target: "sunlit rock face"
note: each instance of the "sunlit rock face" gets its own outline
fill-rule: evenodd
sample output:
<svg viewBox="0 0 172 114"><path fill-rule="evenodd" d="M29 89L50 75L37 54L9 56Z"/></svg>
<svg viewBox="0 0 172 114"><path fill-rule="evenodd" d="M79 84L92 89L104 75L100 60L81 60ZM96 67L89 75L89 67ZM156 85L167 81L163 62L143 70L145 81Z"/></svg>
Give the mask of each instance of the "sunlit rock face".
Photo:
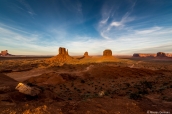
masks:
<svg viewBox="0 0 172 114"><path fill-rule="evenodd" d="M8 50L3 50L5 51L1 51L0 56L5 56L9 55Z"/></svg>
<svg viewBox="0 0 172 114"><path fill-rule="evenodd" d="M68 50L65 50L67 49L63 47L59 47L59 51L58 55L55 56L49 59L48 62L53 63L57 63L62 64L72 60L74 59L70 56L69 57Z"/></svg>
<svg viewBox="0 0 172 114"><path fill-rule="evenodd" d="M157 57L172 57L172 53L170 53L158 52L157 55Z"/></svg>
<svg viewBox="0 0 172 114"><path fill-rule="evenodd" d="M66 52L66 48L60 47L59 50L59 55L68 55L68 49Z"/></svg>
<svg viewBox="0 0 172 114"><path fill-rule="evenodd" d="M172 57L172 53L166 53L167 58L168 57Z"/></svg>
<svg viewBox="0 0 172 114"><path fill-rule="evenodd" d="M112 51L109 49L107 49L103 51L103 56L112 56Z"/></svg>

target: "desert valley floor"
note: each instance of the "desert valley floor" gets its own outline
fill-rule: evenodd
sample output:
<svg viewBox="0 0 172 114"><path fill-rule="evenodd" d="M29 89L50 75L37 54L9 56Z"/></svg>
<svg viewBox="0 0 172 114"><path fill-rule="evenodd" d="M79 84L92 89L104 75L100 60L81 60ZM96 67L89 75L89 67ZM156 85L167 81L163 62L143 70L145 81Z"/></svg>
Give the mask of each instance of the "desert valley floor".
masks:
<svg viewBox="0 0 172 114"><path fill-rule="evenodd" d="M69 114L145 114L158 112L159 113L169 114L172 113L172 60L168 59L132 58L133 57L125 58L115 58L109 62L109 59L98 57L87 58L63 64L58 64L51 62L46 62L51 58L22 57L24 58L0 58L0 113L3 114ZM41 93L34 97L20 93L15 88L19 82L38 87L41 89Z"/></svg>

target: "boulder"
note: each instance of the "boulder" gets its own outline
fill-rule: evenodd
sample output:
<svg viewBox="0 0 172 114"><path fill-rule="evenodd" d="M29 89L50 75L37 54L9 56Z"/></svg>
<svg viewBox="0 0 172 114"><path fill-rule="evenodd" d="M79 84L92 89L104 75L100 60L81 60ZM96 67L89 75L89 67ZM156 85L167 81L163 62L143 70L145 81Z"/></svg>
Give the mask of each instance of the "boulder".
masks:
<svg viewBox="0 0 172 114"><path fill-rule="evenodd" d="M20 83L16 86L16 90L17 90L21 93L32 96L34 96L38 95L41 91L42 90L37 87L31 87L26 84L22 83Z"/></svg>
<svg viewBox="0 0 172 114"><path fill-rule="evenodd" d="M112 56L112 51L109 49L107 49L103 51L103 56Z"/></svg>

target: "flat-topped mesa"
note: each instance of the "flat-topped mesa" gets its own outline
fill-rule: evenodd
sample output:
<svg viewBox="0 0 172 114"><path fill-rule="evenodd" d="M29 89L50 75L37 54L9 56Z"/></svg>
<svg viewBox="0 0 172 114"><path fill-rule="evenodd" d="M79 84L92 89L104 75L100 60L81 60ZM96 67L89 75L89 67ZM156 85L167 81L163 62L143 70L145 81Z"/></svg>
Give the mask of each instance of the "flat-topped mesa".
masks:
<svg viewBox="0 0 172 114"><path fill-rule="evenodd" d="M8 52L8 50L3 50L5 51L1 51L0 56L6 56L10 55Z"/></svg>
<svg viewBox="0 0 172 114"><path fill-rule="evenodd" d="M158 52L157 55L157 57L172 57L172 53L170 53Z"/></svg>
<svg viewBox="0 0 172 114"><path fill-rule="evenodd" d="M167 57L166 53L162 52L158 52L157 55L157 57Z"/></svg>
<svg viewBox="0 0 172 114"><path fill-rule="evenodd" d="M156 57L156 54L150 53L135 53L134 52L133 57Z"/></svg>
<svg viewBox="0 0 172 114"><path fill-rule="evenodd" d="M167 58L168 57L172 57L172 53L166 53Z"/></svg>
<svg viewBox="0 0 172 114"><path fill-rule="evenodd" d="M109 49L107 49L103 51L103 56L108 57L112 56L112 51Z"/></svg>

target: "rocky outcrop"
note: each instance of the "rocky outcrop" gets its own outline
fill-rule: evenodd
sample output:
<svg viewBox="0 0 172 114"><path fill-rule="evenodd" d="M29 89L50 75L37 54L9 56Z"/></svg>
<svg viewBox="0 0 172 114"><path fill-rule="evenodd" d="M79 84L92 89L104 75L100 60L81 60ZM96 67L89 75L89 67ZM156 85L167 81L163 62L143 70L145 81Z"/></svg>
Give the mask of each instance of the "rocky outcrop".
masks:
<svg viewBox="0 0 172 114"><path fill-rule="evenodd" d="M107 49L103 51L103 56L108 57L112 56L112 51L109 49Z"/></svg>
<svg viewBox="0 0 172 114"><path fill-rule="evenodd" d="M165 53L163 52L158 52L157 55L157 57L167 57Z"/></svg>
<svg viewBox="0 0 172 114"><path fill-rule="evenodd" d="M153 53L135 53L134 52L133 57L172 57L172 53L170 53L158 52L157 54Z"/></svg>
<svg viewBox="0 0 172 114"><path fill-rule="evenodd" d="M90 58L92 57L88 55L88 52L85 52L83 56L77 59L79 59Z"/></svg>
<svg viewBox="0 0 172 114"><path fill-rule="evenodd" d="M63 47L59 47L59 54L57 56L53 57L48 60L48 63L56 63L57 66L61 66L62 65L67 62L73 60L73 59L70 55L69 57L68 50L65 50L67 49ZM58 65L58 64L59 64L60 65Z"/></svg>
<svg viewBox="0 0 172 114"><path fill-rule="evenodd" d="M172 53L170 53L158 52L157 55L157 57L172 57Z"/></svg>
<svg viewBox="0 0 172 114"><path fill-rule="evenodd" d="M88 52L85 52L83 58L90 58L92 56L89 56Z"/></svg>
<svg viewBox="0 0 172 114"><path fill-rule="evenodd" d="M5 51L1 51L0 56L5 56L10 55L8 52L8 50L3 50Z"/></svg>
<svg viewBox="0 0 172 114"><path fill-rule="evenodd" d="M156 57L156 54L150 53L135 53L134 52L133 57Z"/></svg>
<svg viewBox="0 0 172 114"><path fill-rule="evenodd" d="M66 49L62 47L60 47L59 50L59 55L68 55L68 49L66 52Z"/></svg>
<svg viewBox="0 0 172 114"><path fill-rule="evenodd" d="M32 96L34 96L38 95L41 91L42 90L36 87L31 87L26 84L22 83L20 83L16 86L16 90L17 90L21 93Z"/></svg>
<svg viewBox="0 0 172 114"><path fill-rule="evenodd" d="M167 58L168 57L172 57L172 53L166 53Z"/></svg>
<svg viewBox="0 0 172 114"><path fill-rule="evenodd" d="M84 56L85 57L89 56L87 51L86 53L85 51Z"/></svg>

